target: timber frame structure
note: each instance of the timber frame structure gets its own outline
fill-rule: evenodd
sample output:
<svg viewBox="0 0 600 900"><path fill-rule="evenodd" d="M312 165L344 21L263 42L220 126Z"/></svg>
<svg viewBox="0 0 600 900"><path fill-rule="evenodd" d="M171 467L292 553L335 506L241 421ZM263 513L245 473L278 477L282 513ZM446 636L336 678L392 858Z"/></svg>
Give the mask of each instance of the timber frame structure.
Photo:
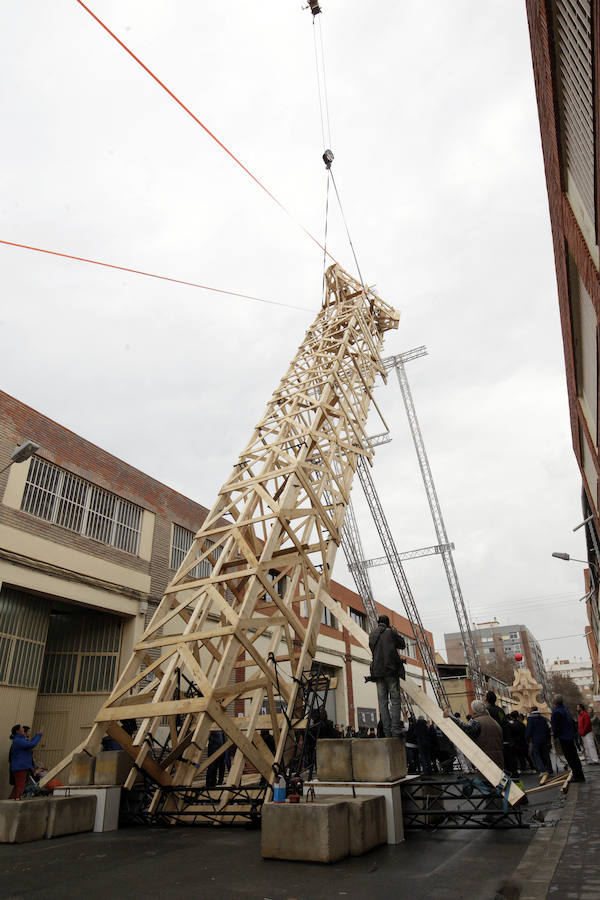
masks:
<svg viewBox="0 0 600 900"><path fill-rule="evenodd" d="M302 674L310 670L317 637L358 457L373 458L365 430L376 375L386 378L380 355L385 331L398 327L399 313L335 264L326 271L324 303L206 518L107 702L100 710L86 740L76 749L95 754L106 732L131 754L135 764L124 787L132 787L140 769L158 784L152 807L166 809L162 792L177 809L177 789L202 784L208 764L231 747L232 761L226 785L231 788L254 780L273 785L274 767L291 753L288 722L303 699L298 695ZM167 722L170 733L170 750L159 762L151 752L157 731ZM204 756L211 730L223 731L225 743L206 760ZM184 698L177 693L181 672L195 689ZM276 749L273 754L260 735L262 728L273 732ZM226 707L243 700L243 715L229 715ZM130 736L121 725L124 720L136 720ZM207 577L197 577L206 561L212 569ZM258 638L268 639L268 652L257 648ZM222 806L226 808L228 792L223 793Z"/></svg>
<svg viewBox="0 0 600 900"><path fill-rule="evenodd" d="M335 264L326 271L324 303L243 451L240 455L109 698L99 711L88 737L41 781L42 786L68 765L78 750L94 755L108 732L135 761L124 787L131 789L141 773L157 784L148 813L173 822L194 820L207 796L211 821L235 821L254 815L280 769L284 770L295 753L295 735L290 733L290 721L297 727L304 702L301 686L311 668L324 606L368 650L368 635L328 593L355 471L361 457L372 463L373 451L365 431L376 376L387 377L381 358L384 332L398 327L399 315L393 308ZM523 798L523 793L414 682L407 678L401 689L452 741L494 787L499 786L512 806ZM208 766L230 748L232 760L226 784L215 792L206 791L205 780ZM206 755L212 730L224 732L224 744ZM276 750L270 749L260 730L272 732ZM156 737L168 726L168 748ZM244 710L236 715L227 710L233 703ZM183 677L188 687L184 697L179 688Z"/></svg>

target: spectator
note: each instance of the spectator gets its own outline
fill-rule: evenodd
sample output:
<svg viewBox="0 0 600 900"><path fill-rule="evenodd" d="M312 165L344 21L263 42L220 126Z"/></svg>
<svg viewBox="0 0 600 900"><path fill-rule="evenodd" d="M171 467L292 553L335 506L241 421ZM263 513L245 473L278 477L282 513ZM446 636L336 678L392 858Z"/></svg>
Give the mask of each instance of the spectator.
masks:
<svg viewBox="0 0 600 900"><path fill-rule="evenodd" d="M512 735L512 740L516 761L516 765L519 773L531 770L532 767L528 758L526 732L526 727L522 722L518 711L514 710L509 714L508 719Z"/></svg>
<svg viewBox="0 0 600 900"><path fill-rule="evenodd" d="M584 782L585 779L575 744L575 729L571 715L564 705L562 695L556 695L553 700L553 711L551 717L551 726L553 735L560 743L565 759L572 770L572 782Z"/></svg>
<svg viewBox="0 0 600 900"><path fill-rule="evenodd" d="M206 772L206 788L212 788L223 784L225 772L225 764L224 755L222 752L218 758L209 765ZM207 754L209 758L222 747L224 743L224 736L222 731L216 730L210 732L207 747Z"/></svg>
<svg viewBox="0 0 600 900"><path fill-rule="evenodd" d="M408 721L408 728L406 732L406 740L407 768L408 774L416 774L420 771L416 731L416 718L411 714Z"/></svg>
<svg viewBox="0 0 600 900"><path fill-rule="evenodd" d="M431 744L429 728L424 716L420 715L416 721L415 732L418 753L421 769L424 774L431 774Z"/></svg>
<svg viewBox="0 0 600 900"><path fill-rule="evenodd" d="M590 705L588 709L590 717L593 732L597 745L597 749L600 745L600 719L594 710L593 706Z"/></svg>
<svg viewBox="0 0 600 900"><path fill-rule="evenodd" d="M526 739L531 742L533 760L538 772L545 772L552 774L552 767L549 752L549 747L551 739L550 728L547 721L539 711L537 706L532 706L528 720L527 718Z"/></svg>
<svg viewBox="0 0 600 900"><path fill-rule="evenodd" d="M485 694L485 701L489 715L500 725L503 736L503 753L504 763L502 767L506 769L512 777L516 777L518 773L516 762L516 758L512 732L504 710L497 706L496 701L496 694L490 690Z"/></svg>
<svg viewBox="0 0 600 900"><path fill-rule="evenodd" d="M471 705L473 719L480 725L480 734L474 740L490 759L503 770L505 766L504 755L504 744L502 727L490 712L490 707L479 700L474 700ZM495 695L492 695L495 703Z"/></svg>
<svg viewBox="0 0 600 900"><path fill-rule="evenodd" d="M12 777L13 789L9 799L19 800L22 796L25 786L28 771L33 768L33 750L41 739L43 732L42 728L30 741L29 736L29 726L17 725L12 726L10 739L12 743L9 753L9 764Z"/></svg>
<svg viewBox="0 0 600 900"><path fill-rule="evenodd" d="M594 738L590 716L583 704L577 704L578 716L578 732L582 740L587 760L589 763L597 765L599 761Z"/></svg>

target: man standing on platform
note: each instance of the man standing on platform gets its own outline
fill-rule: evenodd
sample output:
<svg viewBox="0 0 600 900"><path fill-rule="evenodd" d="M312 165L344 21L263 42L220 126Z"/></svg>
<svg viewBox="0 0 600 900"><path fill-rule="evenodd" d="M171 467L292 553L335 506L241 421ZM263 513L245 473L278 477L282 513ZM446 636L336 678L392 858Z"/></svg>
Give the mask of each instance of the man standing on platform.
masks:
<svg viewBox="0 0 600 900"><path fill-rule="evenodd" d="M389 616L380 614L377 627L369 634L369 644L373 657L371 668L371 679L377 684L379 712L385 737L400 736L403 731L401 716L401 699L399 677L405 677L404 663L397 651L405 648L405 639L390 625Z"/></svg>

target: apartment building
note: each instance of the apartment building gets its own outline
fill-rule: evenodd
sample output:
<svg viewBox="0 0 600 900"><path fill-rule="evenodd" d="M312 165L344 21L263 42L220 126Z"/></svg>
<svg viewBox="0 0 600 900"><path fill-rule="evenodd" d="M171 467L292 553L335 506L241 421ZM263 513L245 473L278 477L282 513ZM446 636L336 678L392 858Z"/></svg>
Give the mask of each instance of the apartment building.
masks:
<svg viewBox="0 0 600 900"><path fill-rule="evenodd" d="M530 670L538 683L545 685L545 670L543 657L540 645L528 628L521 624L502 625L496 620L475 624L472 632L478 648L483 670L486 671L486 666L492 665L503 656L513 662L515 654L522 654L525 664ZM460 632L444 634L448 664L464 664L466 661L463 642ZM514 667L518 664L515 660Z"/></svg>

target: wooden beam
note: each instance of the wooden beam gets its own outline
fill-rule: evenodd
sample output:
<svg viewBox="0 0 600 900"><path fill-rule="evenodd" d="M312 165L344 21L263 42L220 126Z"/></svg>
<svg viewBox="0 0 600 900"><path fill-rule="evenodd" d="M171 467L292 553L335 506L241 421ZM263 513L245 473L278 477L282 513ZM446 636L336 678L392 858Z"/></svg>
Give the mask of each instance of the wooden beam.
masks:
<svg viewBox="0 0 600 900"><path fill-rule="evenodd" d="M150 717L160 717L191 712L204 712L206 708L206 699L201 698L167 700L146 704L125 706L112 708L103 707L95 717L98 723ZM135 696L130 699L135 700Z"/></svg>
<svg viewBox="0 0 600 900"><path fill-rule="evenodd" d="M106 731L135 761L139 754L139 747L134 746L130 735L118 724L113 722L107 726ZM162 786L168 786L172 784L172 779L164 769L147 754L140 767L155 781Z"/></svg>

